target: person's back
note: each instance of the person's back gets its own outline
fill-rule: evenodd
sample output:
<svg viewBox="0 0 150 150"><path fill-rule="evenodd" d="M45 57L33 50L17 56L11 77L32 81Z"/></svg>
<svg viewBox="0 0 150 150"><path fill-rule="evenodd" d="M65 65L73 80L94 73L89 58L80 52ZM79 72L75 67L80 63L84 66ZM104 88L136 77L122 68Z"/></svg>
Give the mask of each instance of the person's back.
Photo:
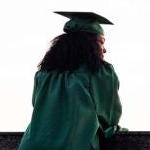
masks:
<svg viewBox="0 0 150 150"><path fill-rule="evenodd" d="M49 72L45 72L39 71L35 74L35 86L32 100L34 108L32 117L31 122L28 127L21 144L19 150L58 150L87 150L94 149L99 150L99 136L97 132L99 127L103 132L117 125L121 114L121 106L118 98L117 93L118 80L114 71L111 65L105 62L101 67L97 73L92 74L88 71L87 67L83 65L73 72L67 71L60 73L56 71Z"/></svg>

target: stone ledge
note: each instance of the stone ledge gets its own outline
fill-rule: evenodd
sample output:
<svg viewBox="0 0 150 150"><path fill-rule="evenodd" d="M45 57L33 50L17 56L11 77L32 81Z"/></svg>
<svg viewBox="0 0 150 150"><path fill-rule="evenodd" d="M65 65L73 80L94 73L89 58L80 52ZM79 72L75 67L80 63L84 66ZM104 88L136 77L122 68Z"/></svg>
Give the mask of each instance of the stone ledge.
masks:
<svg viewBox="0 0 150 150"><path fill-rule="evenodd" d="M129 132L123 132L117 133L117 134L112 137L114 138L112 138L107 141L105 141L105 145L104 145L106 150L141 150L150 150L150 131L131 131ZM24 132L0 132L0 150L17 150L17 148L20 142L22 136Z"/></svg>

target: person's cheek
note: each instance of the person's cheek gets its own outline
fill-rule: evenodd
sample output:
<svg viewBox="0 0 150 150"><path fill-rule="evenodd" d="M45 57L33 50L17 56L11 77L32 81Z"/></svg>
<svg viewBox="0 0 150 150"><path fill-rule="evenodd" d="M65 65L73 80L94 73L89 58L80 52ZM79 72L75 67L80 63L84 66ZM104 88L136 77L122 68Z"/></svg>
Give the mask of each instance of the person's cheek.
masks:
<svg viewBox="0 0 150 150"><path fill-rule="evenodd" d="M103 54L105 50L104 46L101 46L101 47Z"/></svg>

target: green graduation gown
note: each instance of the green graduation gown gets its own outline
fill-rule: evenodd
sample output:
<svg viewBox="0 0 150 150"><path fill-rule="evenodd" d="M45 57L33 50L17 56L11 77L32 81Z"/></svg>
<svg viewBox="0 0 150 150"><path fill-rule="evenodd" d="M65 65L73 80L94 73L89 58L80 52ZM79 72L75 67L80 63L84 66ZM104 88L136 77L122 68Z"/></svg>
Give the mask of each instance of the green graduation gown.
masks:
<svg viewBox="0 0 150 150"><path fill-rule="evenodd" d="M67 71L60 73L56 71L45 72L40 70L35 73L34 82L34 87L32 100L33 110L31 120L21 140L18 150L99 150L100 148L98 129L100 129L104 134L106 138L111 137L116 131L117 126L122 112L122 109L118 94L119 82L116 74L112 65L106 62L99 68L99 71L93 74L87 69L86 65L83 65L73 72Z"/></svg>

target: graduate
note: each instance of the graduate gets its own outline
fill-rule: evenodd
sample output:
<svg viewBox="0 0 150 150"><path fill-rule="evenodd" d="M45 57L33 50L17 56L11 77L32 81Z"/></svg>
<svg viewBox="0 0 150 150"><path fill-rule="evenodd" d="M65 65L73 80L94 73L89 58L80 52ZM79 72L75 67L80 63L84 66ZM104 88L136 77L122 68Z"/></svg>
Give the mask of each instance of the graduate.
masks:
<svg viewBox="0 0 150 150"><path fill-rule="evenodd" d="M119 81L116 73L112 65L104 60L104 55L106 52L104 31L101 24L108 24L112 25L113 23L107 19L97 14L90 12L54 12L70 19L66 22L63 29L64 33L56 37L52 40L52 44L39 64L38 69L34 77L34 86L32 98L33 111L31 120L25 131L20 143L18 150L102 150L101 139L101 132L106 140L109 138L122 128L118 125L122 112L122 106L118 95Z"/></svg>

